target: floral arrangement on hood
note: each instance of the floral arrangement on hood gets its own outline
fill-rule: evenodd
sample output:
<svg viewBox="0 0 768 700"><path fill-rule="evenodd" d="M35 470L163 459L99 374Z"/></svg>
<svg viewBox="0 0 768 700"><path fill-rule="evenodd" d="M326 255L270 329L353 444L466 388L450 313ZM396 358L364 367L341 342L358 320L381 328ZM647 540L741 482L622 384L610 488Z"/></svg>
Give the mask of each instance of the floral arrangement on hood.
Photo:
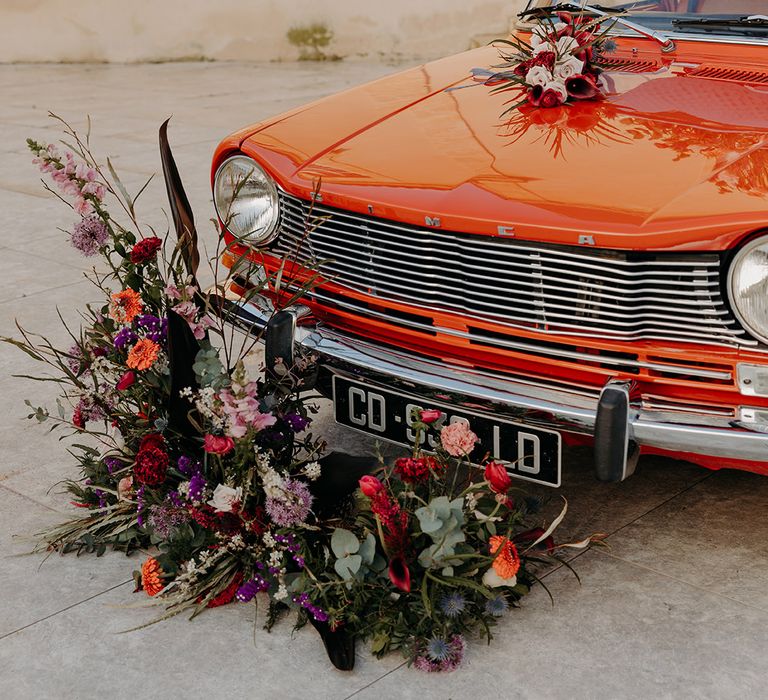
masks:
<svg viewBox="0 0 768 700"><path fill-rule="evenodd" d="M598 20L585 14L560 12L556 21L550 17L545 18L533 28L529 44L518 36L510 40L502 39L493 42L513 47L513 51L503 50L501 56L504 62L491 71L477 71L485 85L492 87L494 92L514 91L515 95L506 113L526 104L536 107L551 108L578 101L599 99L603 97L597 58L616 49L614 42L607 37L607 31Z"/></svg>
<svg viewBox="0 0 768 700"><path fill-rule="evenodd" d="M399 648L416 667L427 672L455 670L463 658L467 635L481 629L490 639L492 625L520 600L535 581L534 567L559 555L551 535L564 513L546 528L537 519L535 503L518 494L504 465L488 461L479 469L468 461L477 439L467 423L444 424L441 410L424 410L414 417L416 437L413 453L374 473L373 460L324 455L324 442L309 431L316 408L298 392L311 369L311 358L299 358L296 366L263 373L249 361L250 337L238 342L228 323L228 309L214 293L204 293L197 280L196 232L162 126L161 153L169 192L177 194L172 212L178 243L166 259L164 241L136 220L134 202L110 165L107 175L77 132L64 122L68 148L28 140L36 162L79 216L69 240L86 258L100 256L101 267L89 274L101 300L87 307L80 330L69 330L73 343L64 349L21 328L22 339L4 338L53 371L63 391L54 411L35 406L29 417L76 440L71 449L83 477L66 482L74 506L80 509L68 522L40 533L38 551L104 553L109 547L131 554L151 550L135 572L136 591L146 593L148 604L163 608L148 625L188 610L193 617L210 608L266 600L268 629L286 611L295 610L299 626L308 622L319 631L333 664L345 670L353 667L355 639L369 639L377 655ZM425 455L419 447L429 432L438 450ZM271 279L266 279L260 291L281 302ZM126 215L120 223L106 205L114 199ZM283 280L283 289L295 300L302 293ZM586 548L589 540L569 546Z"/></svg>

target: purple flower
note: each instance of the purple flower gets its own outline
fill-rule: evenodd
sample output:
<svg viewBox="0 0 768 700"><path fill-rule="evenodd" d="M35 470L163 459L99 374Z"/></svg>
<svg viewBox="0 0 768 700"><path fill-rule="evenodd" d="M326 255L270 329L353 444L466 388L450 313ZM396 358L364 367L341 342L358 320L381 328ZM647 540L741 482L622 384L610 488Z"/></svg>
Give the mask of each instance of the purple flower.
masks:
<svg viewBox="0 0 768 700"><path fill-rule="evenodd" d="M77 345L72 345L67 352L66 363L73 374L77 376L81 373L84 363L85 358L81 348Z"/></svg>
<svg viewBox="0 0 768 700"><path fill-rule="evenodd" d="M310 601L307 593L301 593L292 597L293 602L299 605L306 610L313 616L316 621L325 622L328 620L328 614L321 608L315 605Z"/></svg>
<svg viewBox="0 0 768 700"><path fill-rule="evenodd" d="M236 593L236 598L242 602L249 602L255 597L257 593L265 591L269 588L269 585L261 575L257 574L251 579L239 587Z"/></svg>
<svg viewBox="0 0 768 700"><path fill-rule="evenodd" d="M126 326L115 334L113 341L115 348L120 349L124 348L125 346L133 343L138 340L137 334L131 329Z"/></svg>
<svg viewBox="0 0 768 700"><path fill-rule="evenodd" d="M85 256L89 257L98 253L100 247L104 245L108 238L108 231L104 223L97 217L92 214L81 219L75 227L70 236L71 244Z"/></svg>
<svg viewBox="0 0 768 700"><path fill-rule="evenodd" d="M145 485L142 484L136 492L137 514L137 522L139 526L143 526L144 522L144 518L143 513L144 503L143 499L145 490Z"/></svg>
<svg viewBox="0 0 768 700"><path fill-rule="evenodd" d="M281 497L268 497L266 501L266 510L273 522L280 526L287 527L304 522L309 514L312 506L313 498L307 485L303 482L293 479L287 479L283 484Z"/></svg>
<svg viewBox="0 0 768 700"><path fill-rule="evenodd" d="M206 486L206 482L201 473L195 473L189 481L188 494L189 501L201 501L202 499L204 490Z"/></svg>
<svg viewBox="0 0 768 700"><path fill-rule="evenodd" d="M311 420L310 418L306 418L297 413L290 413L285 416L284 419L295 433L301 432L310 424Z"/></svg>
<svg viewBox="0 0 768 700"><path fill-rule="evenodd" d="M105 457L103 460L109 474L111 475L114 471L119 469L122 467L122 463L120 459L112 457Z"/></svg>
<svg viewBox="0 0 768 700"><path fill-rule="evenodd" d="M158 343L162 343L165 339L167 331L167 320L153 315L145 314L137 317L137 323L139 327L144 330L146 337Z"/></svg>
<svg viewBox="0 0 768 700"><path fill-rule="evenodd" d="M201 464L186 455L183 455L178 458L177 465L179 471L186 476L193 476L201 473Z"/></svg>
<svg viewBox="0 0 768 700"><path fill-rule="evenodd" d="M171 504L163 504L161 505L154 505L149 508L150 514L148 520L149 524L159 536L164 539L168 539L172 531L179 526L184 524L189 521L189 514L185 509L177 507Z"/></svg>

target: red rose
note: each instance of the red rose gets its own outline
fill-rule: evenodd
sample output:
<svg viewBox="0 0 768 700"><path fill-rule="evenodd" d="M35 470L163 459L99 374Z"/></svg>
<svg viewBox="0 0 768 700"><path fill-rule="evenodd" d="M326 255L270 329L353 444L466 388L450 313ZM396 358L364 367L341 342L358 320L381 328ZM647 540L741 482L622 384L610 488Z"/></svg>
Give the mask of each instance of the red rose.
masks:
<svg viewBox="0 0 768 700"><path fill-rule="evenodd" d="M543 91L540 98L539 106L545 108L551 108L559 106L563 104L565 100L564 99L561 92L550 88Z"/></svg>
<svg viewBox="0 0 768 700"><path fill-rule="evenodd" d="M136 377L135 373L130 370L125 372L117 383L115 388L119 391L123 391L127 389L135 383Z"/></svg>
<svg viewBox="0 0 768 700"><path fill-rule="evenodd" d="M169 456L165 451L151 444L144 446L142 442L142 447L136 455L136 462L133 471L135 479L140 483L149 486L158 486L165 481L167 470L169 463Z"/></svg>
<svg viewBox="0 0 768 700"><path fill-rule="evenodd" d="M505 467L499 463L491 461L487 465L484 474L486 480L488 481L492 491L501 494L506 493L511 485L511 479Z"/></svg>
<svg viewBox="0 0 768 700"><path fill-rule="evenodd" d="M231 437L223 436L205 435L204 442L204 450L211 454L224 455L234 449L234 441Z"/></svg>
<svg viewBox="0 0 768 700"><path fill-rule="evenodd" d="M130 259L132 263L136 265L143 264L155 258L162 245L162 241L158 238L153 236L144 239L138 242L130 252Z"/></svg>
<svg viewBox="0 0 768 700"><path fill-rule="evenodd" d="M363 494L369 498L372 498L385 488L379 479L370 475L365 475L359 481L359 486Z"/></svg>
<svg viewBox="0 0 768 700"><path fill-rule="evenodd" d="M420 411L420 419L423 423L430 424L436 422L443 415L442 411L434 409L429 409Z"/></svg>

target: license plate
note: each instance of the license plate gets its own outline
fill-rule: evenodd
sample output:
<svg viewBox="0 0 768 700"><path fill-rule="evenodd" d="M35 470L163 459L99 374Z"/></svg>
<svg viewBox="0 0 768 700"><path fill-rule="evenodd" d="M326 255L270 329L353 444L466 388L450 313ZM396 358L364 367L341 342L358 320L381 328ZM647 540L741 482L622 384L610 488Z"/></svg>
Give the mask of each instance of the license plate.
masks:
<svg viewBox="0 0 768 700"><path fill-rule="evenodd" d="M379 437L383 440L403 445L412 445L415 437L412 425L413 409L431 408L443 411L445 424L460 421L468 422L479 440L469 458L477 464L489 453L492 459L503 463L511 476L558 488L561 482L561 439L559 433L464 410L375 387L334 375L333 380L334 410L336 423ZM422 436L422 448L428 451L435 447L433 435Z"/></svg>

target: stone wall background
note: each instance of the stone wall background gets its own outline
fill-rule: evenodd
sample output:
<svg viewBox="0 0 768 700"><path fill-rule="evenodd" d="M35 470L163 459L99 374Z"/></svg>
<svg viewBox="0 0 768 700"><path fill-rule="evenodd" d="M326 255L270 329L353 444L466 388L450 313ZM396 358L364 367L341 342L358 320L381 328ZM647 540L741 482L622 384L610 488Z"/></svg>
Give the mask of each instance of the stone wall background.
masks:
<svg viewBox="0 0 768 700"><path fill-rule="evenodd" d="M474 38L506 32L511 17L525 4L524 0L329 0L0 0L0 62L139 62L199 60L273 61L297 59L300 51L285 38L290 28L319 22L330 29L335 37L325 51L348 59L360 58L390 60L438 57L467 49Z"/></svg>

